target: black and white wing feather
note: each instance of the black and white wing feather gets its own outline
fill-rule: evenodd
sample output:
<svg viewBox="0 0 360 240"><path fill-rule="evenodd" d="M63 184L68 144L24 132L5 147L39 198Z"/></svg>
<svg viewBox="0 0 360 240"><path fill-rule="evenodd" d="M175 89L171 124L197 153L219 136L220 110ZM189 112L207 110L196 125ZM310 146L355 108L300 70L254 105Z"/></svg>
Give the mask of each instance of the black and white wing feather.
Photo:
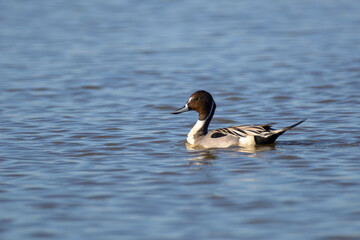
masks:
<svg viewBox="0 0 360 240"><path fill-rule="evenodd" d="M211 136L213 138L217 138L226 136L230 135L231 136L239 137L256 136L261 136L265 137L266 135L271 134L273 129L272 129L270 124L265 124L267 125L251 125L239 126L235 126L224 128L214 130Z"/></svg>

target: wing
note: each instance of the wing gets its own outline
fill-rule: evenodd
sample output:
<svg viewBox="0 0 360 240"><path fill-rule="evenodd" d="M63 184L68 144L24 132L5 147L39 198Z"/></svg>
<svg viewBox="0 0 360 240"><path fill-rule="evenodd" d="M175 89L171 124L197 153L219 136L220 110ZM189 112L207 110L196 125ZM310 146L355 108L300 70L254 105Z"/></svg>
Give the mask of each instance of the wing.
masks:
<svg viewBox="0 0 360 240"><path fill-rule="evenodd" d="M267 124L265 125L253 125L239 126L235 126L224 128L213 130L212 133L211 138L218 138L230 135L231 136L239 137L256 136L260 136L264 137L272 132L271 124Z"/></svg>

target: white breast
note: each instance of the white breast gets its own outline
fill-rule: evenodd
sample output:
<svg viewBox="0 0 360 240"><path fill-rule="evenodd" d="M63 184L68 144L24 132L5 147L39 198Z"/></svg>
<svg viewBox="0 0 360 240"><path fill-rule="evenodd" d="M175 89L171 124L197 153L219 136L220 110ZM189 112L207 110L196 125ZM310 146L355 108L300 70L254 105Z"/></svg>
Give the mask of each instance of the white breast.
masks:
<svg viewBox="0 0 360 240"><path fill-rule="evenodd" d="M187 136L187 139L188 143L193 144L195 144L195 135L203 126L205 124L205 120L198 120L191 130L190 131Z"/></svg>

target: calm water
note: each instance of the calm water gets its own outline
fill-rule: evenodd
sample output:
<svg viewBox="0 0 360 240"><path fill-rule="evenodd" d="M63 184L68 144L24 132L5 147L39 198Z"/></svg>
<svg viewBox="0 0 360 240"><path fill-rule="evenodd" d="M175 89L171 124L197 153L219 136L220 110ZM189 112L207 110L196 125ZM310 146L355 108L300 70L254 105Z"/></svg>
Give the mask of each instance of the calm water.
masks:
<svg viewBox="0 0 360 240"><path fill-rule="evenodd" d="M360 1L239 1L235 0L141 1L98 0L84 1L39 1L1 0L0 8L0 240L41 239L262 239L360 239L360 30ZM290 125L304 117L309 120L281 137L275 147L258 149L188 150L185 145L186 135L197 118L195 112L174 116L169 112L184 105L192 91L204 89L213 94L218 107L211 128L240 124L260 124L276 122L278 128Z"/></svg>

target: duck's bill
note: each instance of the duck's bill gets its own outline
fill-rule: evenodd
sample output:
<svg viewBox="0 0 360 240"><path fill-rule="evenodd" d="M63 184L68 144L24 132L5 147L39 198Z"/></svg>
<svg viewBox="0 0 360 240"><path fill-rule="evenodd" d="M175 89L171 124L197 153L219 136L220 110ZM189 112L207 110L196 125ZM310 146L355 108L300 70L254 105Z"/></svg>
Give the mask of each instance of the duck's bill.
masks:
<svg viewBox="0 0 360 240"><path fill-rule="evenodd" d="M171 113L174 114L178 114L184 112L190 111L189 107L187 105L187 103L185 106Z"/></svg>

